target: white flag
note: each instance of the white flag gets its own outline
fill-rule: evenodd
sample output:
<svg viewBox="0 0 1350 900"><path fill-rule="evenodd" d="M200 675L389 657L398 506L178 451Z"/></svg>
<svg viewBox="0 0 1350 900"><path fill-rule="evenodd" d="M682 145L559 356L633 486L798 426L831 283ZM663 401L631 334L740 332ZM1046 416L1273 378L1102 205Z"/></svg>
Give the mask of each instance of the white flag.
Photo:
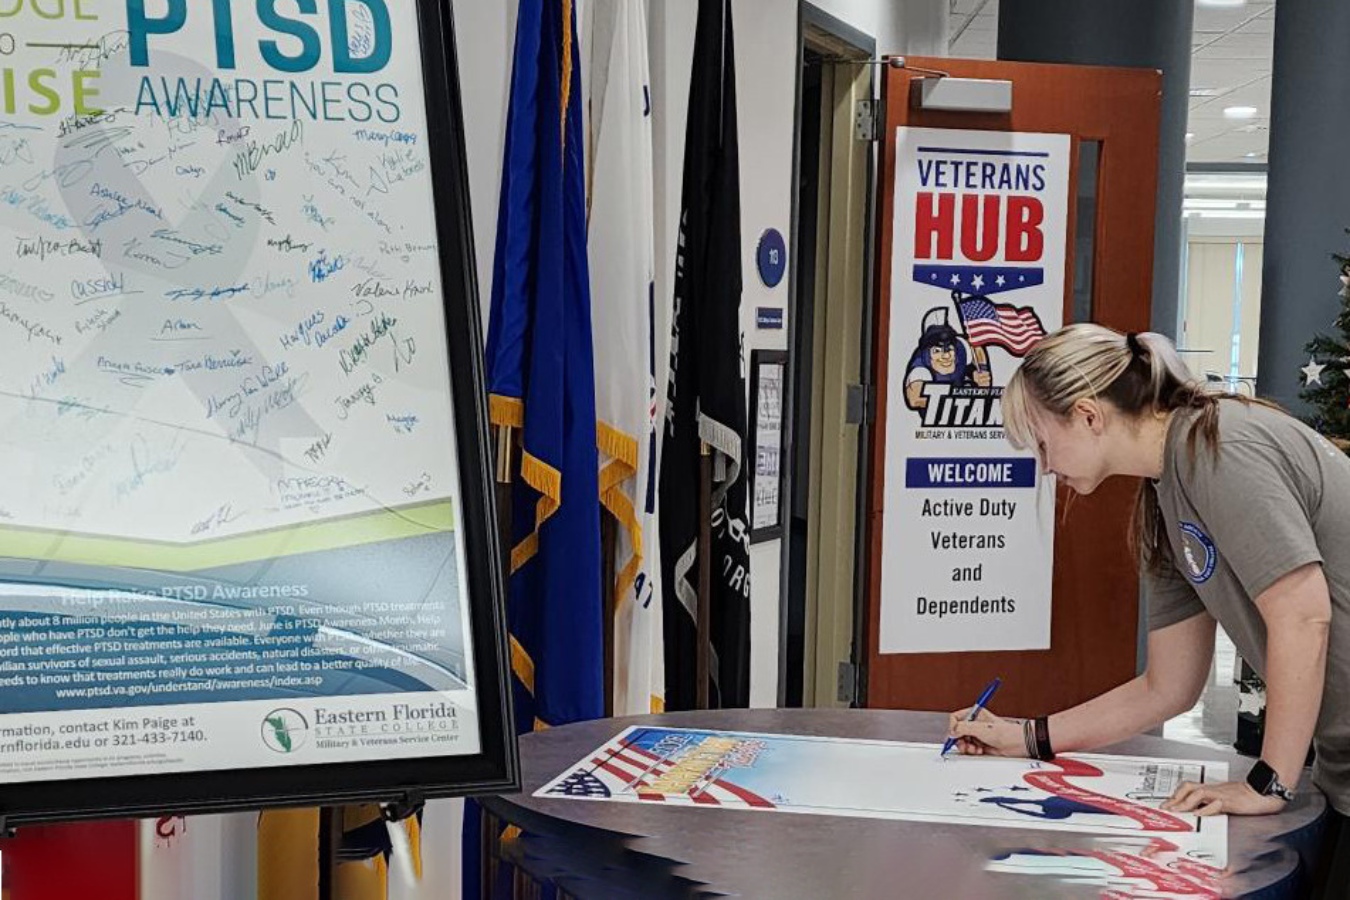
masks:
<svg viewBox="0 0 1350 900"><path fill-rule="evenodd" d="M170 816L140 820L138 831L139 877L139 900L237 900L256 897L256 825L259 814L250 812L220 815Z"/></svg>
<svg viewBox="0 0 1350 900"><path fill-rule="evenodd" d="M642 0L591 0L585 18L589 128L589 168L588 250L590 262L601 502L617 523L614 641L614 714L641 714L663 709L661 604L651 573L651 555L655 548L654 489L650 482L655 421L652 315L654 296L654 190L651 113L645 10Z"/></svg>

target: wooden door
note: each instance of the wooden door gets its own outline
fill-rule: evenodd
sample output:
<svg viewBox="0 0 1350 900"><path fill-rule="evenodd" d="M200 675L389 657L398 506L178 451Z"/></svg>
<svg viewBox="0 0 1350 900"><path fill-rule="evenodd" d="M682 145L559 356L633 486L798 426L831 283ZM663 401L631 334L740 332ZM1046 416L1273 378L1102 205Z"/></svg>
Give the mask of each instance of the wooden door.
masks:
<svg viewBox="0 0 1350 900"><path fill-rule="evenodd" d="M907 524L887 521L883 506L889 362L888 354L897 126L1054 133L1071 135L1070 200L1065 280L1064 323L1087 318L1120 330L1147 331L1150 318L1161 74L1148 70L909 57L906 69L888 68L884 91L885 126L882 137L872 378L878 395L871 454L868 512L866 706L947 711L970 705L994 674L1004 679L993 708L1003 715L1026 716L1049 713L1083 701L1136 675L1139 621L1137 568L1127 551L1128 523L1137 482L1113 478L1092 495L1067 502L1064 488L1057 498L1050 649L1042 651L880 654L878 640L882 530ZM911 104L911 83L920 68L944 71L955 77L1013 81L1013 110L1006 114L926 111ZM1080 194L1080 180L1089 174L1094 189ZM1091 161L1090 174L1080 161Z"/></svg>

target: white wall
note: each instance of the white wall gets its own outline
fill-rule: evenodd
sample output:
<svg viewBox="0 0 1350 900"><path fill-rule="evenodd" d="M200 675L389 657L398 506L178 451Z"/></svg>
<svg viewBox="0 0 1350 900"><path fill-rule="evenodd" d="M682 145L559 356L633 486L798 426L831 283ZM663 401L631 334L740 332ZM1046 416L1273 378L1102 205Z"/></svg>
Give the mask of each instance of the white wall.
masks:
<svg viewBox="0 0 1350 900"><path fill-rule="evenodd" d="M740 133L742 262L743 282L741 320L745 343L743 370L748 379L749 354L756 349L787 350L787 330L756 330L757 307L787 308L792 272L791 265L782 281L771 290L759 278L756 255L759 239L767 228L777 228L791 247L792 218L793 148L795 126L798 23L795 16L783 15L783 0L738 0L732 5L737 41L737 84ZM778 703L781 540L753 544L750 549L752 586L751 609L751 706L776 707Z"/></svg>
<svg viewBox="0 0 1350 900"><path fill-rule="evenodd" d="M907 54L929 56L946 56L949 31L948 3L941 0L810 0L812 5L876 39L878 54Z"/></svg>
<svg viewBox="0 0 1350 900"><path fill-rule="evenodd" d="M511 64L518 4L513 0L452 0L465 126L466 148L479 288L485 328L489 303L494 241Z"/></svg>
<svg viewBox="0 0 1350 900"><path fill-rule="evenodd" d="M791 0L733 0L740 132L743 292L742 311L746 358L752 349L786 349L787 331L757 331L754 326L757 306L786 308L793 265L777 288L770 290L759 281L755 265L755 246L766 227L778 228L791 246L792 172L797 75L798 16ZM454 0L453 13L457 32L480 293L484 312L488 303L505 112L517 2L513 1ZM680 200L685 121L697 4L691 0L648 0L652 82L656 196L657 294L667 305L672 294L676 227ZM876 39L879 52L944 55L947 41L947 0L816 0L815 5ZM781 543L773 541L752 545L752 658L751 701L754 706L776 706ZM657 343L657 384L664 387L668 361L667 348ZM669 321L657 321L657 335L669 335ZM658 301L659 316L665 317L665 307Z"/></svg>

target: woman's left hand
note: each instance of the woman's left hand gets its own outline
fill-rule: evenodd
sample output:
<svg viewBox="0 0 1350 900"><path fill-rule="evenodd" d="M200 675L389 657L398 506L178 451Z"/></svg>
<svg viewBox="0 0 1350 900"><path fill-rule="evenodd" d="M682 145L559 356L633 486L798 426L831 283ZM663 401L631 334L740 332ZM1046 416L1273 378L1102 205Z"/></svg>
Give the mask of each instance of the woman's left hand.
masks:
<svg viewBox="0 0 1350 900"><path fill-rule="evenodd" d="M1222 814L1235 815L1265 815L1281 812L1288 804L1277 797L1260 795L1245 782L1223 782L1202 784L1191 782L1183 782L1168 800L1161 805L1161 809L1170 812L1192 812L1199 816Z"/></svg>

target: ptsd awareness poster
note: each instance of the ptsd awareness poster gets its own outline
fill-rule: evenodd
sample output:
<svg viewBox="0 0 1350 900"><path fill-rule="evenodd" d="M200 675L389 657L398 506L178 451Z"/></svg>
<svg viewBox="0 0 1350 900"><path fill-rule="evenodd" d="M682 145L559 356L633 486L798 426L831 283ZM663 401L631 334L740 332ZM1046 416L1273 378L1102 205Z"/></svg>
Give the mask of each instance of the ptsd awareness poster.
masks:
<svg viewBox="0 0 1350 900"><path fill-rule="evenodd" d="M944 652L1043 649L1049 647L1055 497L1030 452L1014 452L1004 438L1001 400L1004 387L1028 350L1044 335L1061 327L1064 298L1070 140L1067 135L994 132L902 127L898 129L891 276L879 645L880 653Z"/></svg>
<svg viewBox="0 0 1350 900"><path fill-rule="evenodd" d="M469 754L479 750L457 498L460 492L415 4L388 0L294 3L179 0L2 0L0 24L0 470L0 783Z"/></svg>
<svg viewBox="0 0 1350 900"><path fill-rule="evenodd" d="M1158 808L1182 781L1226 781L1227 764L1080 754L1048 762L990 757L939 758L939 745L854 739L631 726L540 789L533 796L924 821L1109 835L1119 839L1158 838L1222 869L1227 855L1227 818L1168 813Z"/></svg>

